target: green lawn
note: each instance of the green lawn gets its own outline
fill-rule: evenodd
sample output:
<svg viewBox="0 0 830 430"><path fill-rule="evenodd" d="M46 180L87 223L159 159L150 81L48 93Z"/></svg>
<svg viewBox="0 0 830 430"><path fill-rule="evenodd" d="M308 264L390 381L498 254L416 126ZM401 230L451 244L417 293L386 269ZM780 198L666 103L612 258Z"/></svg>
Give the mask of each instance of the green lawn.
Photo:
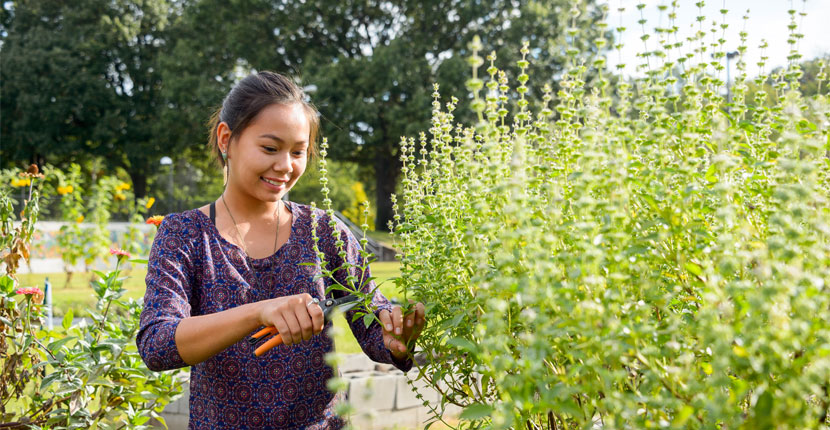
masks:
<svg viewBox="0 0 830 430"><path fill-rule="evenodd" d="M94 307L95 301L90 284L94 277L94 273L74 273L67 286L65 273L40 274L20 274L19 278L22 286L38 286L43 288L47 277L51 284L54 307L53 315L61 317L71 308L76 317L88 316L88 309ZM393 282L387 280L399 275L399 262L376 262L371 265L372 274L380 285L381 292L389 298L400 297ZM144 296L145 288L144 280L147 270L137 268L123 273L127 278L124 285L127 290L125 297L138 299ZM341 329L335 339L338 351L345 353L354 353L362 351L353 337L344 318L340 317L334 320L335 325Z"/></svg>

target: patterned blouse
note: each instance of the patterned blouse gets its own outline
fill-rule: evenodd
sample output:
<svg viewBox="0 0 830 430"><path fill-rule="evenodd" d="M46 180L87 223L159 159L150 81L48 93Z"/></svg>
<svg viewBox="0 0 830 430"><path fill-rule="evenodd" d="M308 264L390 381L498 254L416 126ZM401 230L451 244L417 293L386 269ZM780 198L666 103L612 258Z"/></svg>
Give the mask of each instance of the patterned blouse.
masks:
<svg viewBox="0 0 830 430"><path fill-rule="evenodd" d="M174 338L177 325L184 318L218 312L245 304L282 296L305 293L322 300L326 287L333 281L313 278L320 273L319 260L312 249L311 216L318 218L319 249L327 255L328 267L339 267L343 262L338 255L326 212L288 201L286 207L293 213L290 238L274 255L261 259L248 259L242 250L222 237L208 216L196 209L166 216L158 231L150 252L143 310L136 342L142 358L150 369L158 371L188 366L180 357ZM322 333L298 344L278 346L257 358L245 338L213 357L191 367L189 429L340 429L345 423L333 413L333 408L340 399L326 388L326 381L333 376L333 371L324 361L324 354L333 351L333 340ZM412 362L397 363L383 343L381 326L375 322L367 329L360 318L350 324L353 333L365 353L374 361L393 364L403 371L409 371ZM347 228L338 220L336 228L345 244L346 258L353 265L361 262L359 243ZM373 301L377 312L392 307L384 296L377 291ZM345 285L346 272L340 270L336 276ZM363 289L374 288L374 282L367 282ZM345 314L349 322L354 311ZM336 291L330 294L339 296L344 293ZM308 261L317 265L300 265Z"/></svg>

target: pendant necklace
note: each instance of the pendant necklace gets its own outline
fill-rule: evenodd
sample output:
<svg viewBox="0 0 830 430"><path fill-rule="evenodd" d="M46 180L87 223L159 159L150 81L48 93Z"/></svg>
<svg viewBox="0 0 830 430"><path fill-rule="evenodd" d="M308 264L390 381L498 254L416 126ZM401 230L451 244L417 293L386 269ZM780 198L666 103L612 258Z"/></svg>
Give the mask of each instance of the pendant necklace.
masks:
<svg viewBox="0 0 830 430"><path fill-rule="evenodd" d="M247 259L251 259L246 245L239 230L236 222L224 198L224 192L221 196L222 201L232 221L236 231L238 239ZM272 254L277 252L277 246L279 234L281 217L281 213L280 208L281 200L278 200L277 206L275 210L275 217L277 221L277 225L276 232L274 240L274 245Z"/></svg>

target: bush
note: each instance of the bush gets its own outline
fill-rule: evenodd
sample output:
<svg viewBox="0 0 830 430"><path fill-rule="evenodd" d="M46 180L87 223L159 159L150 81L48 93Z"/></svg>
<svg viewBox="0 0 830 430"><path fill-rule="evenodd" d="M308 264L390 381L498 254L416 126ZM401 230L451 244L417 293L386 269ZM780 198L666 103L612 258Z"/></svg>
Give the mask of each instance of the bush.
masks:
<svg viewBox="0 0 830 430"><path fill-rule="evenodd" d="M799 91L797 53L781 73L756 79L774 81L774 94L757 93L747 101L748 79L741 61L728 105L721 94L723 42L707 47L702 31L691 43L713 61L694 64L675 54L654 56L645 77L611 86L602 55L589 59L568 47L569 64L554 95L548 85L540 102L524 99L530 79L523 71L514 89L489 55L486 81L478 78L480 46L472 45L473 77L468 83L478 122L467 126L455 120L456 98L442 106L436 87L430 136L402 140L403 190L394 225L402 255L399 285L408 298L428 303L429 324L420 341L427 358L418 375L444 394L434 418L449 404L464 406L462 428L589 428L601 421L603 428L817 428L826 420L830 398L830 211L827 191L830 187L830 109L823 70L817 95L806 100ZM657 35L666 47L669 29ZM518 65L524 72L530 60L526 56ZM596 40L598 52L609 41Z"/></svg>
<svg viewBox="0 0 830 430"><path fill-rule="evenodd" d="M139 327L140 301L120 299L125 294L119 268L128 253L114 249L110 252L119 256L115 270L108 273L95 272L99 279L91 285L97 301L95 309L90 311L91 320L73 324L73 315L69 311L64 317L61 326L53 330L46 328L42 302L44 293L36 287L21 288L15 274L20 261L29 259L29 249L39 212L39 191L37 181L44 177L36 172L22 175L30 182L19 224L12 223L16 218L10 198L5 192L0 192L0 253L5 264L0 281L0 406L0 428L31 428L54 429L91 428L111 429L127 427L133 429L150 428L145 424L152 418L162 420L158 413L183 390L178 372L155 373L148 370L141 360L134 342ZM125 316L115 315L118 308Z"/></svg>

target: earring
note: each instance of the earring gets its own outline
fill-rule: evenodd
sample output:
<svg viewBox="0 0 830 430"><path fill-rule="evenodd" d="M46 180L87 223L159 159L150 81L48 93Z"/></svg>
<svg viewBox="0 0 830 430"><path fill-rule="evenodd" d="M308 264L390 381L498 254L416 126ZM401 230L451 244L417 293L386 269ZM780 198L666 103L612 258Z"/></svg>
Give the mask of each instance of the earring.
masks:
<svg viewBox="0 0 830 430"><path fill-rule="evenodd" d="M229 166L227 162L227 152L221 152L221 155L224 162L223 169L223 186L227 186L228 178Z"/></svg>

